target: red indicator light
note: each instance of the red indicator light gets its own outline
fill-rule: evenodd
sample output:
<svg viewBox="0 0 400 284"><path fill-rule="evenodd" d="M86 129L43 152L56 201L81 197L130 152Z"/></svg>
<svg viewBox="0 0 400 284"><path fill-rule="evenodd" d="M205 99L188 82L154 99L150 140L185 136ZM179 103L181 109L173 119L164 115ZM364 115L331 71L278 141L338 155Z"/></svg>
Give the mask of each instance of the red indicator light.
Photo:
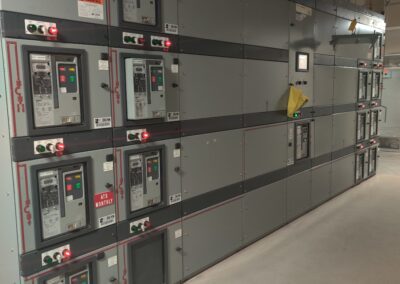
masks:
<svg viewBox="0 0 400 284"><path fill-rule="evenodd" d="M72 189L72 184L67 184L66 189L68 190L66 191L71 191Z"/></svg>
<svg viewBox="0 0 400 284"><path fill-rule="evenodd" d="M145 43L145 39L143 38L139 38L138 41L139 44L143 45Z"/></svg>
<svg viewBox="0 0 400 284"><path fill-rule="evenodd" d="M170 40L166 40L165 42L164 40L164 46L168 48L172 46L172 42Z"/></svg>
<svg viewBox="0 0 400 284"><path fill-rule="evenodd" d="M57 36L58 34L58 28L55 26L51 26L53 27L49 27L48 31L49 35L53 36Z"/></svg>
<svg viewBox="0 0 400 284"><path fill-rule="evenodd" d="M68 259L72 257L72 254L70 250L68 249L64 249L66 250L63 250L62 254L65 259Z"/></svg>
<svg viewBox="0 0 400 284"><path fill-rule="evenodd" d="M65 71L66 70L65 67L61 66L62 67L59 67L60 72L61 71Z"/></svg>
<svg viewBox="0 0 400 284"><path fill-rule="evenodd" d="M150 229L151 227L151 223L149 221L145 221L144 224L145 229Z"/></svg>
<svg viewBox="0 0 400 284"><path fill-rule="evenodd" d="M141 135L143 140L148 140L146 139L150 138L150 133L146 132L142 132L142 134Z"/></svg>
<svg viewBox="0 0 400 284"><path fill-rule="evenodd" d="M60 75L59 79L61 83L65 83L66 81L66 76L64 75Z"/></svg>
<svg viewBox="0 0 400 284"><path fill-rule="evenodd" d="M56 150L59 151L64 151L65 149L65 144L63 143L57 143L56 146Z"/></svg>
<svg viewBox="0 0 400 284"><path fill-rule="evenodd" d="M157 77L153 76L151 78L152 83L156 83L156 78Z"/></svg>

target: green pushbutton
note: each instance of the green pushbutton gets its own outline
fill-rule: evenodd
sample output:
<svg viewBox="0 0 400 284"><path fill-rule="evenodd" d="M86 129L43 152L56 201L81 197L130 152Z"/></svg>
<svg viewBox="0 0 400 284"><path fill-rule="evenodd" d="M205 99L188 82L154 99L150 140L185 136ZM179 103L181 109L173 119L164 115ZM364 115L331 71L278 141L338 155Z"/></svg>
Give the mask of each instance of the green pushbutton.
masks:
<svg viewBox="0 0 400 284"><path fill-rule="evenodd" d="M36 151L39 153L44 153L46 150L45 146L41 145L39 145L36 147Z"/></svg>
<svg viewBox="0 0 400 284"><path fill-rule="evenodd" d="M52 264L53 261L51 257L49 256L45 256L47 257L44 257L43 261L48 265Z"/></svg>
<svg viewBox="0 0 400 284"><path fill-rule="evenodd" d="M75 186L76 189L80 189L81 187L81 183L76 183Z"/></svg>
<svg viewBox="0 0 400 284"><path fill-rule="evenodd" d="M76 81L76 77L74 75L70 75L72 76L69 76L69 81L70 83L74 83Z"/></svg>

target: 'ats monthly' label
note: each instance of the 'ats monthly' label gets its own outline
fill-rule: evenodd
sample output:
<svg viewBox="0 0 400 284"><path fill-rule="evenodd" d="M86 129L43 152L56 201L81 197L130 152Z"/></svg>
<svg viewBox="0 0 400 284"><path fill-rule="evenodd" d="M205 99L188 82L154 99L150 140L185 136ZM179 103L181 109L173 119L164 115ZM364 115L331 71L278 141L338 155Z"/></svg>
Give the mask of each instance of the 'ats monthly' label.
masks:
<svg viewBox="0 0 400 284"><path fill-rule="evenodd" d="M113 205L114 203L114 193L112 192L104 192L102 193L96 194L94 197L95 209Z"/></svg>
<svg viewBox="0 0 400 284"><path fill-rule="evenodd" d="M104 0L78 0L78 13L79 17L88 18L99 20L103 20L104 18Z"/></svg>

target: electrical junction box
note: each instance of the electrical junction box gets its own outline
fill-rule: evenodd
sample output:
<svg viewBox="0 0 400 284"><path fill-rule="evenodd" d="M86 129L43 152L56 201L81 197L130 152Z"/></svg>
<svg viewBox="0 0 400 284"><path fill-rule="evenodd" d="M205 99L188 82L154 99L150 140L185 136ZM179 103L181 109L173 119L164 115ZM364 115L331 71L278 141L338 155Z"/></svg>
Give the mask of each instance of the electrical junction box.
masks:
<svg viewBox="0 0 400 284"><path fill-rule="evenodd" d="M136 120L160 118L165 118L166 116L165 81L164 68L164 63L162 58L153 59L147 58L126 58L125 62L126 80L127 120Z"/></svg>

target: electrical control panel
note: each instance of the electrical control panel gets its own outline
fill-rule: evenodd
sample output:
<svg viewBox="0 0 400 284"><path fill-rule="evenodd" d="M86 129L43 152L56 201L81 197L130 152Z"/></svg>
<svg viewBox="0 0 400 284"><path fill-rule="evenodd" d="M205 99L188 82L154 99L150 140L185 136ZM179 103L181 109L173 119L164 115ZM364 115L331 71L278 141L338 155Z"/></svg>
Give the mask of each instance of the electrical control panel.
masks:
<svg viewBox="0 0 400 284"><path fill-rule="evenodd" d="M369 138L369 130L370 116L370 112L368 111L357 112L357 142L360 142L365 140Z"/></svg>
<svg viewBox="0 0 400 284"><path fill-rule="evenodd" d="M309 157L310 155L310 124L308 123L296 123L295 126L295 159L298 160L304 159Z"/></svg>
<svg viewBox="0 0 400 284"><path fill-rule="evenodd" d="M358 183L364 180L368 175L369 153L368 149L364 149L356 154L356 173L355 175L356 183Z"/></svg>
<svg viewBox="0 0 400 284"><path fill-rule="evenodd" d="M155 0L122 0L122 17L124 22L144 25L151 26L157 26L157 9L158 9L157 5L159 5L159 1Z"/></svg>
<svg viewBox="0 0 400 284"><path fill-rule="evenodd" d="M29 56L31 96L33 112L34 128L56 127L60 126L77 125L82 124L83 115L82 114L82 96L80 82L80 56L68 54L58 54L31 52Z"/></svg>
<svg viewBox="0 0 400 284"><path fill-rule="evenodd" d="M379 125L381 110L379 109L373 109L372 111L371 109L370 122L370 137L376 137L378 134L379 136Z"/></svg>
<svg viewBox="0 0 400 284"><path fill-rule="evenodd" d="M66 283L77 284L86 284L95 283L91 281L89 267L86 267L79 270L72 274L69 273L60 275L45 281L44 283L47 284L62 284Z"/></svg>
<svg viewBox="0 0 400 284"><path fill-rule="evenodd" d="M153 59L147 58L125 58L126 82L127 117L128 120L137 120L161 118L165 118L166 114L166 109L164 63L162 58Z"/></svg>
<svg viewBox="0 0 400 284"><path fill-rule="evenodd" d="M161 163L162 155L160 149L151 151L133 154L128 156L128 163L129 187L128 185L130 200L130 212L135 212L147 208L159 205L162 201L162 186Z"/></svg>
<svg viewBox="0 0 400 284"><path fill-rule="evenodd" d="M290 123L288 126L288 160L287 164L292 165L301 160L306 159L311 157L311 141L312 123L308 121L300 121L302 122Z"/></svg>
<svg viewBox="0 0 400 284"><path fill-rule="evenodd" d="M38 189L40 209L41 229L41 239L46 240L64 234L84 228L88 226L87 205L87 195L85 185L85 171L84 164L76 164L78 165L50 169L42 170L37 173L38 177Z"/></svg>
<svg viewBox="0 0 400 284"><path fill-rule="evenodd" d="M370 177L376 173L378 157L378 147L371 147L369 150L369 154L368 173Z"/></svg>
<svg viewBox="0 0 400 284"><path fill-rule="evenodd" d="M38 21L26 19L25 22L25 33L29 35L34 35L48 37L57 37L58 33L58 31L56 23Z"/></svg>
<svg viewBox="0 0 400 284"><path fill-rule="evenodd" d="M373 71L372 74L372 90L371 99L379 99L381 98L381 94L382 86L383 75L381 71Z"/></svg>
<svg viewBox="0 0 400 284"><path fill-rule="evenodd" d="M61 247L58 247L49 251L47 251L41 254L42 264L43 267L48 266L54 264L58 264L67 261L71 258L72 254L70 247L70 245L65 245Z"/></svg>
<svg viewBox="0 0 400 284"><path fill-rule="evenodd" d="M371 79L371 71L364 69L363 69L359 71L359 77L358 94L357 99L358 97L358 101L364 101L368 100L370 95Z"/></svg>

